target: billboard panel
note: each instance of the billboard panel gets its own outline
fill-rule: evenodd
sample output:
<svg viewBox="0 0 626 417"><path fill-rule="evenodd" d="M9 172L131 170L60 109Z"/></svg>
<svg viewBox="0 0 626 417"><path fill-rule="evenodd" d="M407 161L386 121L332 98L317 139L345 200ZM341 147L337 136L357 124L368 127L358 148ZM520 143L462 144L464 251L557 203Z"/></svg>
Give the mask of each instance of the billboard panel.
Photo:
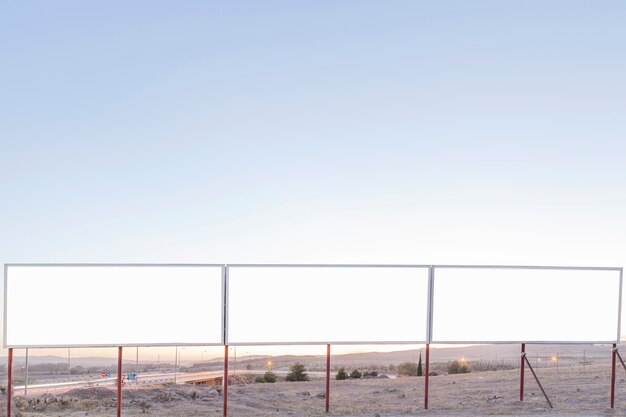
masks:
<svg viewBox="0 0 626 417"><path fill-rule="evenodd" d="M434 267L432 329L432 343L612 343L619 341L619 322L622 270L617 268L465 267Z"/></svg>
<svg viewBox="0 0 626 417"><path fill-rule="evenodd" d="M427 338L429 280L429 267L350 266L228 266L228 289L227 338L228 344L302 344L341 343L348 344L373 343L425 343Z"/></svg>
<svg viewBox="0 0 626 417"><path fill-rule="evenodd" d="M5 265L5 325L4 342L7 347L35 347L108 346L218 344L223 343L223 267L219 265Z"/></svg>

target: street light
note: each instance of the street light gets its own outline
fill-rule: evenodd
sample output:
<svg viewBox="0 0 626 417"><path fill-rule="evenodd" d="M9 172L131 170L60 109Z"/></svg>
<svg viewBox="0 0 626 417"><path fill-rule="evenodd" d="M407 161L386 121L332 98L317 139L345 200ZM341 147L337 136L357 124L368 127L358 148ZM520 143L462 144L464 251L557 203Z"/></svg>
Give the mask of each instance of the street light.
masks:
<svg viewBox="0 0 626 417"><path fill-rule="evenodd" d="M556 363L557 373L559 372L559 363L558 361L559 357L559 353L557 352L558 353L554 356L552 356L552 362L555 363Z"/></svg>

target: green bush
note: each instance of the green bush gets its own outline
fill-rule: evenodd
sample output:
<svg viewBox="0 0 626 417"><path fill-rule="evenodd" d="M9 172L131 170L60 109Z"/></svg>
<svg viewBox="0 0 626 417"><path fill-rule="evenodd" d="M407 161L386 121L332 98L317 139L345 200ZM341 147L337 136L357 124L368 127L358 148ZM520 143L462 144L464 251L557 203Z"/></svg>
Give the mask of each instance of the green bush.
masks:
<svg viewBox="0 0 626 417"><path fill-rule="evenodd" d="M364 377L378 377L378 371L365 371L363 374Z"/></svg>
<svg viewBox="0 0 626 417"><path fill-rule="evenodd" d="M344 367L341 367L338 371L336 375L336 380L346 380L348 377L348 375Z"/></svg>
<svg viewBox="0 0 626 417"><path fill-rule="evenodd" d="M258 383L265 383L267 382L264 376L258 376L255 378L255 382Z"/></svg>
<svg viewBox="0 0 626 417"><path fill-rule="evenodd" d="M265 382L270 383L275 383L277 380L277 375L271 371L267 371L264 375L264 378Z"/></svg>
<svg viewBox="0 0 626 417"><path fill-rule="evenodd" d="M417 369L417 376L423 376L422 361L421 350L420 353Z"/></svg>
<svg viewBox="0 0 626 417"><path fill-rule="evenodd" d="M307 375L305 366L298 361L290 366L290 371L287 375L285 379L290 382L301 381L308 381L309 379L308 375Z"/></svg>
<svg viewBox="0 0 626 417"><path fill-rule="evenodd" d="M353 379L360 379L362 377L362 373L359 370L355 369L350 373L350 378Z"/></svg>

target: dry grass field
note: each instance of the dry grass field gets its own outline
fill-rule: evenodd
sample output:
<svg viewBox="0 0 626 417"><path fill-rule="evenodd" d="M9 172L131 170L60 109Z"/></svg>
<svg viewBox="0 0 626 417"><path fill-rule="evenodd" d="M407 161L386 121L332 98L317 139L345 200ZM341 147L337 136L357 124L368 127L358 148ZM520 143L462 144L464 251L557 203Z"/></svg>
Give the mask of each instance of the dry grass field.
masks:
<svg viewBox="0 0 626 417"><path fill-rule="evenodd" d="M430 410L423 410L424 378L372 379L331 381L331 416L379 416L383 417L413 415L450 416L473 416L496 415L518 416L545 415L564 417L576 415L597 416L626 416L626 376L620 368L617 386L617 406L613 411L609 407L610 369L605 365L586 366L585 372L581 367L569 367L541 369L538 374L555 408L550 410L530 373L526 372L526 393L524 403L518 400L518 370L512 370L436 376L430 378ZM234 416L324 416L324 379L315 379L307 382L280 382L273 384L255 384L231 386L229 390L229 415ZM185 385L125 388L123 400L123 415L131 417L147 416L221 416L223 398L220 392L212 388ZM115 415L115 391L107 388L85 388L54 395L50 394L14 398L14 415L20 417L65 416L81 416L102 417Z"/></svg>

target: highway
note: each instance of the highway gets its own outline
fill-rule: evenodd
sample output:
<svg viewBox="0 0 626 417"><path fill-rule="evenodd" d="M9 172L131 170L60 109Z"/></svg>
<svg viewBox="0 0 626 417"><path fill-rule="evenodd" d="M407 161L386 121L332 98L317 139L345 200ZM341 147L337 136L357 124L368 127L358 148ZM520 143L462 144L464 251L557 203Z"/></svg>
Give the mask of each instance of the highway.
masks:
<svg viewBox="0 0 626 417"><path fill-rule="evenodd" d="M151 385L171 383L183 384L191 380L224 376L222 371L210 371L205 372L182 373L166 372L150 372L138 374L136 381L124 381L124 389L134 389ZM76 388L100 386L114 386L118 381L116 376L85 380L43 383L41 384L28 384L28 395L36 395L46 393L62 393ZM228 373L230 377L243 374L253 374L262 375L266 371L254 370L239 370ZM13 386L13 395L24 395L25 388L24 385ZM325 372L307 372L312 376L325 376ZM274 371L278 375L286 375L288 371Z"/></svg>

